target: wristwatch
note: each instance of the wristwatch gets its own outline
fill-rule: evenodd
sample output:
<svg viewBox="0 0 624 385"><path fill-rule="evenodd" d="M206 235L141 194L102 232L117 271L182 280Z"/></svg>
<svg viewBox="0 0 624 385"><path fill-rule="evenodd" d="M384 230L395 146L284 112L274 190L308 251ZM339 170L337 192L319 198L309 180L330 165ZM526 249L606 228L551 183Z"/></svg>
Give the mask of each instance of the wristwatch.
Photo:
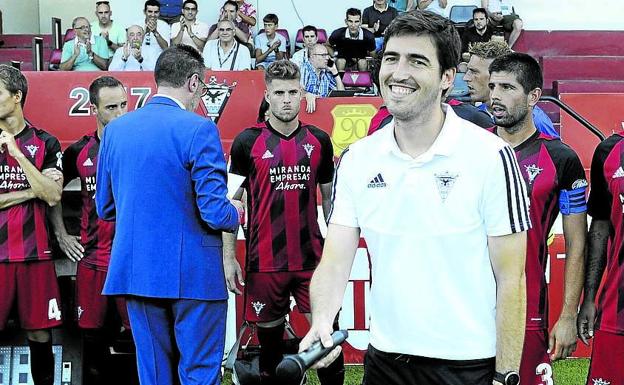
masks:
<svg viewBox="0 0 624 385"><path fill-rule="evenodd" d="M514 371L510 371L508 372L503 374L495 371L494 380L504 385L519 385L520 383L520 378L518 373Z"/></svg>

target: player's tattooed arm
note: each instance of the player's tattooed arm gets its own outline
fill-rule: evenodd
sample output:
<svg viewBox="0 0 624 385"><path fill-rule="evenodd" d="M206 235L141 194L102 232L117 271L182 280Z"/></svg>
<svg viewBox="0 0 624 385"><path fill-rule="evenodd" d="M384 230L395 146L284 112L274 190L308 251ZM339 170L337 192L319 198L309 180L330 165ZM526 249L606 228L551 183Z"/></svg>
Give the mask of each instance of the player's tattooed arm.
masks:
<svg viewBox="0 0 624 385"><path fill-rule="evenodd" d="M588 235L587 250L587 257L585 263L584 297L580 309L577 321L577 330L579 337L583 343L588 344L588 340L593 337L596 312L595 303L595 299L606 264L606 258L608 238L611 231L611 224L609 220L592 219Z"/></svg>
<svg viewBox="0 0 624 385"><path fill-rule="evenodd" d="M332 182L320 185L320 189L322 201L322 208L324 216L326 223L328 220L331 207L331 202Z"/></svg>
<svg viewBox="0 0 624 385"><path fill-rule="evenodd" d="M237 295L243 294L239 286L244 286L244 282L241 268L236 256L236 244L238 232L231 233L227 232L223 232L222 236L223 242L223 260L226 283L228 290ZM240 187L232 199L235 200L241 201L244 190Z"/></svg>

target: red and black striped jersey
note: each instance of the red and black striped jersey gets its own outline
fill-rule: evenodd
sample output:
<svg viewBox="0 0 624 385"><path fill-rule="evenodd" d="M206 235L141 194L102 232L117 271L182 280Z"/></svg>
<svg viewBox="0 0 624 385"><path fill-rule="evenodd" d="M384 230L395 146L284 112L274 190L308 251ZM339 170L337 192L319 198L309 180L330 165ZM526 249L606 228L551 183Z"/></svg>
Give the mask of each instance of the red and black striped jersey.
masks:
<svg viewBox="0 0 624 385"><path fill-rule="evenodd" d="M328 135L317 127L300 123L298 128L288 137L281 134L271 127L269 123L264 123L258 126L246 129L237 136L232 144L230 172L246 177L243 185L247 192L249 212L249 227L247 239L247 271L262 272L311 270L315 268L320 260L323 242L318 223L317 184L323 184L332 182L334 168L332 144Z"/></svg>
<svg viewBox="0 0 624 385"><path fill-rule="evenodd" d="M75 178L79 178L81 183L81 196L82 204L80 226L80 232L81 242L85 250L84 258L80 261L90 268L106 272L109 264L112 245L112 240L114 235L115 223L101 220L97 215L94 198L96 187L96 174L100 141L96 133L84 137L67 148L64 153L63 159L64 181L68 183Z"/></svg>
<svg viewBox="0 0 624 385"><path fill-rule="evenodd" d="M607 254L606 275L598 304L597 320L596 327L601 330L618 334L624 334L624 211L624 149L623 132L611 136L599 144L594 153L591 166L591 178L592 186L588 203L588 213L593 219L602 220L610 220L613 230L609 238Z"/></svg>
<svg viewBox="0 0 624 385"><path fill-rule="evenodd" d="M545 275L548 251L547 240L551 229L559 213L566 215L585 212L587 183L583 167L576 153L568 146L559 140L536 131L532 136L514 148L519 166L527 188L530 201L530 218L532 226L527 235L527 255L525 268L527 287L527 314L526 329L531 330L540 330L548 327L548 289Z"/></svg>
<svg viewBox="0 0 624 385"><path fill-rule="evenodd" d="M13 206L0 210L0 262L18 262L48 260L52 259L52 254L49 247L46 216L47 205L44 201L35 198ZM30 162L40 171L47 169L62 170L61 149L59 140L44 131L28 125L14 137L18 147ZM31 188L26 175L16 160L5 151L0 154L0 194L21 191Z"/></svg>

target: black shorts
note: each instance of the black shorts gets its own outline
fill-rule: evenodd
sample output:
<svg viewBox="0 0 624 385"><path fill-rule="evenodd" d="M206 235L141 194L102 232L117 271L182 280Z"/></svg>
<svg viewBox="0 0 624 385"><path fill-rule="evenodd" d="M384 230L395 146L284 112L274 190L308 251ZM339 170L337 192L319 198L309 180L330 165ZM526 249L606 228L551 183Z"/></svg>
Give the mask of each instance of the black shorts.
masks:
<svg viewBox="0 0 624 385"><path fill-rule="evenodd" d="M492 385L495 370L495 358L468 360L448 360L384 352L380 351L369 345L364 364L364 374L362 385Z"/></svg>

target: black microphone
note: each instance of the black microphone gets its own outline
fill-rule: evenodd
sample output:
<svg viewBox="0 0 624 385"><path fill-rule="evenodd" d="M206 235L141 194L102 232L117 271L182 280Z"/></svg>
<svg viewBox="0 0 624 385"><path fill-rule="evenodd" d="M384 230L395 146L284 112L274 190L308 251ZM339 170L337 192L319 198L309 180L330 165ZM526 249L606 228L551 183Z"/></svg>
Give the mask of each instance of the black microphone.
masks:
<svg viewBox="0 0 624 385"><path fill-rule="evenodd" d="M327 355L332 349L346 340L348 336L348 331L344 330L339 330L331 333L332 341L332 346L328 348L323 347L321 341L317 341L308 349L300 353L284 357L276 369L276 376L286 384L298 384L301 380L305 372L308 368Z"/></svg>

